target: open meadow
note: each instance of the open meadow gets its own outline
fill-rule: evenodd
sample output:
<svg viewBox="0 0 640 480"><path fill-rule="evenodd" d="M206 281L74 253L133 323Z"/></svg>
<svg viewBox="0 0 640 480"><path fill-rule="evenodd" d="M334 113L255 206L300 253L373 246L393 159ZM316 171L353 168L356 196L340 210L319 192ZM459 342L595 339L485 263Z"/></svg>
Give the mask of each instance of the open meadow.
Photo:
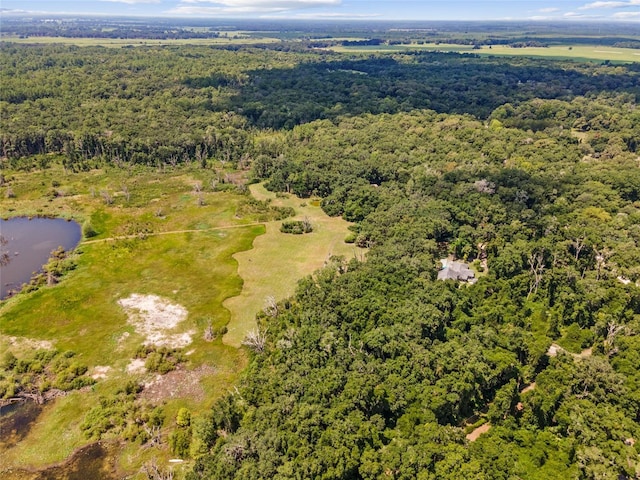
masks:
<svg viewBox="0 0 640 480"><path fill-rule="evenodd" d="M77 360L87 366L96 384L47 404L35 424L19 443L2 445L3 469L37 468L59 462L87 442L79 427L90 408L130 380L147 384L146 399L165 407L165 427L169 429L180 407L201 412L235 385L248 360L240 342L253 325L266 293L280 299L291 294L297 280L322 265L328 254L347 254L354 248L343 243L348 224L340 218L328 218L318 206L303 206L303 201L292 196L278 202L295 208L297 216L309 216L318 231L304 236L283 234L279 230L280 223L246 206L251 203L247 193L238 193L243 187L227 185L214 191L211 187L212 173L187 167L169 171L101 169L71 174L57 165L30 173L4 171L16 198L2 199L2 209L6 216L53 216L73 219L83 225L85 237L71 257L76 266L54 286L45 286L32 292L21 293L0 303L0 340L3 351L10 351L20 358L41 347L75 352ZM134 357L141 343L156 342L182 351L186 360L178 370L162 377L147 372ZM131 449L119 459L123 472L138 468L147 457L158 454L147 449ZM250 189L268 206L271 194L256 184ZM231 319L229 338L222 335Z"/></svg>

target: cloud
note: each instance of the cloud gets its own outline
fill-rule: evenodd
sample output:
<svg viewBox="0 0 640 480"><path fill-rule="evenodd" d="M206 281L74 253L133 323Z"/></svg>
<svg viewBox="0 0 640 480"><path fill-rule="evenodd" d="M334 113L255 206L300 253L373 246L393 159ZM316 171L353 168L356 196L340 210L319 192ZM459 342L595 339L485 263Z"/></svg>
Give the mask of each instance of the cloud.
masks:
<svg viewBox="0 0 640 480"><path fill-rule="evenodd" d="M640 0L628 0L624 1L598 1L587 4L579 8L580 10L595 9L620 8L627 8L640 5Z"/></svg>
<svg viewBox="0 0 640 480"><path fill-rule="evenodd" d="M617 12L612 15L612 18L621 19L640 18L640 11L628 11L626 12Z"/></svg>
<svg viewBox="0 0 640 480"><path fill-rule="evenodd" d="M341 5L341 0L182 0L181 4L212 4L217 6L212 8L245 8L268 9L293 9L317 7L336 6Z"/></svg>
<svg viewBox="0 0 640 480"><path fill-rule="evenodd" d="M560 11L560 8L552 7L546 7L548 8L543 8L538 10L539 12L544 13L551 13Z"/></svg>
<svg viewBox="0 0 640 480"><path fill-rule="evenodd" d="M229 15L252 14L279 14L291 12L296 10L323 7L333 7L341 5L342 0L182 0L181 4L165 12L166 14L175 15Z"/></svg>
<svg viewBox="0 0 640 480"><path fill-rule="evenodd" d="M602 18L602 15L593 15L583 14L575 12L568 12L563 15L564 18L569 19L598 19Z"/></svg>
<svg viewBox="0 0 640 480"><path fill-rule="evenodd" d="M157 4L161 3L161 0L101 0L99 1L106 2L124 3L127 4Z"/></svg>

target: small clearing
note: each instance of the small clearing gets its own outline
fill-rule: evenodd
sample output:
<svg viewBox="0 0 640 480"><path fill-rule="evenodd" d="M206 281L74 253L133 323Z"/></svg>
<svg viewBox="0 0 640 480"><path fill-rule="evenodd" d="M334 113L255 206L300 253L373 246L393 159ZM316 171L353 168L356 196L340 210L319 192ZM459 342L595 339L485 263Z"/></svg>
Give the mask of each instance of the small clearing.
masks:
<svg viewBox="0 0 640 480"><path fill-rule="evenodd" d="M306 219L312 223L313 232L305 235L293 235L285 234L280 231L281 221L264 222L266 233L255 238L252 249L235 253L233 257L238 263L238 274L244 280L241 294L226 299L223 304L230 311L231 317L227 326L229 331L223 337L224 344L239 348L247 333L257 326L255 319L256 315L265 305L266 299L272 297L278 301L293 295L298 281L326 265L331 256L342 256L348 260L354 258L363 259L366 250L344 242L345 237L349 234L349 223L340 217L330 217L321 209L319 201L312 199L301 199L292 194L276 196L275 192L268 192L262 184L254 184L249 186L250 191L255 200L268 201L271 206L294 208L295 214L290 220L301 220Z"/></svg>
<svg viewBox="0 0 640 480"><path fill-rule="evenodd" d="M150 295L133 294L127 298L119 300L118 304L125 310L129 318L129 323L133 325L137 332L145 337L144 345L164 346L172 348L182 348L190 344L192 340L193 331L181 332L169 332L177 327L188 315L187 310L179 304L175 304L158 296Z"/></svg>
<svg viewBox="0 0 640 480"><path fill-rule="evenodd" d="M203 401L205 398L205 391L200 382L203 377L210 376L217 372L214 367L204 365L194 370L188 371L181 367L164 375L156 375L153 379L146 383L140 397L153 403L159 403L165 400L176 398L187 398L194 401Z"/></svg>

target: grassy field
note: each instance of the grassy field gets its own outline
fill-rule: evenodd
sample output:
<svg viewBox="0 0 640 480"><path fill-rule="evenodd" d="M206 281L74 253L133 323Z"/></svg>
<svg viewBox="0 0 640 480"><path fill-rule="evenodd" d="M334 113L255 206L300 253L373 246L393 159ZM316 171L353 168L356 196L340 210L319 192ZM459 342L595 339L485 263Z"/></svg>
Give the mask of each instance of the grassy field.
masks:
<svg viewBox="0 0 640 480"><path fill-rule="evenodd" d="M16 296L0 303L0 349L10 349L19 357L34 349L34 342L48 342L58 349L76 351L78 359L95 372L97 366L109 372L89 392L75 393L46 405L35 427L19 444L0 452L3 460L0 470L24 467L35 468L64 460L73 450L86 443L78 426L101 395L109 395L133 377L146 382L150 376L127 371L136 349L145 339L128 321L126 312L117 302L133 294L156 295L186 309L188 316L173 333L192 333L192 343L186 347L188 372L205 367L211 369L199 382L203 395L164 399L168 427L180 407L187 407L196 413L210 407L214 400L234 386L247 361L244 350L238 348L247 331L255 324L255 313L263 307L265 296L272 295L279 299L291 294L298 279L322 266L329 255L354 255L353 248L343 242L348 226L341 218L328 218L314 202L305 203L292 196L280 200L256 184L250 190L260 199L272 198L272 204L293 206L299 217L310 217L315 232L301 237L279 233L280 222L259 222L239 207L248 199L243 194L210 190L214 172L185 167L174 171L102 169L79 173L66 172L56 163L51 168L30 172L3 172L10 184L0 189L3 216L42 215L69 218L91 226L98 234L82 242L76 251L76 267L56 285ZM135 469L152 454L167 458L168 453L135 448L123 452L120 462L124 469ZM229 335L208 342L202 337L209 323L215 330L229 324ZM4 188L12 188L16 198L5 198ZM202 186L202 192L195 192L194 185Z"/></svg>
<svg viewBox="0 0 640 480"><path fill-rule="evenodd" d="M132 293L157 295L182 306L188 311L188 318L177 330L194 332L186 368L194 369L204 364L211 366L215 373L202 383L206 398L205 402L187 399L168 402L166 409L169 420L182 405L196 410L206 408L220 395L233 385L247 361L243 352L223 344L220 337L212 342L204 342L203 333L210 321L214 328L226 325L230 314L221 304L226 298L240 293L242 286L233 253L251 248L254 237L264 232L264 226L253 224L252 218L236 218L236 207L246 198L241 194L209 191L195 194L193 184L208 181L206 172L186 169L173 172L100 170L83 173L66 173L57 167L32 173L4 172L17 198L2 200L2 212L11 215L46 215L73 218L82 223L89 221L99 233L93 240L144 232L152 234L124 240L109 240L79 245L76 268L57 285L14 297L0 304L0 340L4 348L13 343L12 351L19 356L32 347L26 342L10 342L10 336L51 342L56 349L76 351L79 359L92 369L98 366L110 368L107 378L98 382L92 392L71 395L46 407L36 427L19 445L3 453L3 467L45 465L62 460L76 447L86 442L77 428L87 410L97 402L98 396L114 391L131 376L125 370L135 350L144 340L127 321L127 316L117 302ZM195 232L158 235L152 233L186 230ZM109 193L113 203L105 204L103 192Z"/></svg>
<svg viewBox="0 0 640 480"><path fill-rule="evenodd" d="M130 39L108 38L78 38L56 37L32 37L22 38L18 36L7 35L0 38L1 41L25 44L39 45L58 44L81 46L97 46L112 47L135 46L178 45L226 45L233 44L238 45L272 43L279 42L279 39L268 37L253 38L239 35L235 36L230 34L228 37L208 38L178 39Z"/></svg>
<svg viewBox="0 0 640 480"><path fill-rule="evenodd" d="M268 191L260 184L250 186L252 195L257 199L270 201L271 205L290 207L296 211L295 219L309 219L313 227L313 233L302 235L293 235L280 232L281 221L266 223L266 234L254 239L254 249L235 253L234 258L239 262L238 271L244 282L242 293L238 296L229 298L223 303L231 312L231 320L228 326L228 334L223 338L226 344L237 347L242 341L246 332L256 327L255 314L265 307L266 298L272 296L278 301L293 294L298 280L322 267L328 258L333 255L344 256L348 259L355 255L359 258L364 254L363 250L343 242L348 232L348 223L339 217L328 217L319 206L318 201L300 199L292 195L276 197L274 193Z"/></svg>
<svg viewBox="0 0 640 480"><path fill-rule="evenodd" d="M542 57L557 59L566 59L584 61L639 62L640 62L640 49L615 48L589 45L578 45L574 46L564 45L545 47L536 47L514 48L505 45L483 46L479 49L475 49L471 46L452 44L411 44L407 45L355 46L349 47L342 46L333 48L334 51L345 53L360 52L400 52L410 50L439 51L446 52L473 53L483 55Z"/></svg>

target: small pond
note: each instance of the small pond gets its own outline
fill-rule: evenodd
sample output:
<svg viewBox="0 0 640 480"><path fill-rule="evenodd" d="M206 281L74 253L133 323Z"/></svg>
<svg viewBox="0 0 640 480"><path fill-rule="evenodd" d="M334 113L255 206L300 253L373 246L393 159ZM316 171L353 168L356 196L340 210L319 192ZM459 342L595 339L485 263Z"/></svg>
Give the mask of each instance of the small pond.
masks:
<svg viewBox="0 0 640 480"><path fill-rule="evenodd" d="M76 247L81 238L81 229L78 223L61 219L16 217L6 220L0 219L0 234L6 241L5 245L0 245L0 254L6 254L6 261L0 265L0 299L7 297L12 290L19 290L22 284L28 283L34 273L40 271L50 257L52 251L61 246L66 250L70 250Z"/></svg>

